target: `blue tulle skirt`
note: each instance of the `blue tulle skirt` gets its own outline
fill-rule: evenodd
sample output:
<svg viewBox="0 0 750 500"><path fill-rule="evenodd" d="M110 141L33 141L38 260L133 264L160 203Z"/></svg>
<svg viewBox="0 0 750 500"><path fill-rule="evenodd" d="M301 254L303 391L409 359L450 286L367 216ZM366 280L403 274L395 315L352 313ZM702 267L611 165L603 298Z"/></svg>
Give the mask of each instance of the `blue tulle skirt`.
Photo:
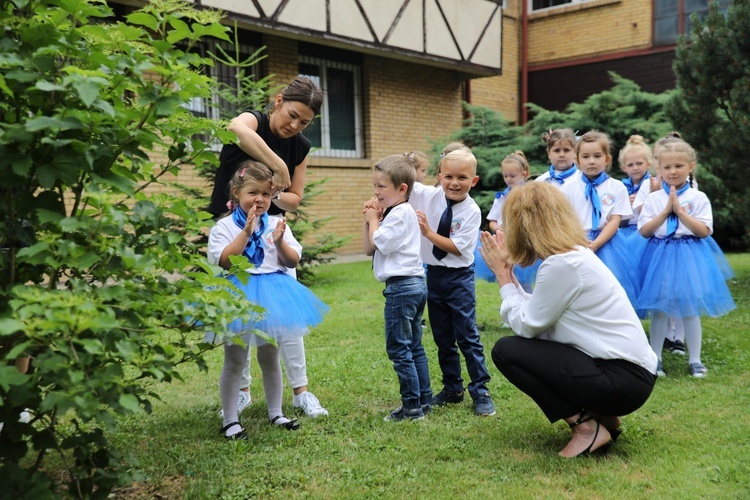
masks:
<svg viewBox="0 0 750 500"><path fill-rule="evenodd" d="M637 262L632 254L628 243L628 239L624 236L618 230L611 239L596 251L595 253L610 270L624 289L631 304L635 305L636 301L639 296L640 290L639 276ZM588 237L591 242L601 233L601 230L589 231Z"/></svg>
<svg viewBox="0 0 750 500"><path fill-rule="evenodd" d="M630 238L633 234L638 232L637 230L637 226L635 225L629 225L631 224L624 226L620 227L618 231L622 236L626 238Z"/></svg>
<svg viewBox="0 0 750 500"><path fill-rule="evenodd" d="M480 253L479 249L481 248L481 239L477 241L477 245L474 251L474 264L475 278L490 282L495 282L496 278L494 274L491 270L487 265Z"/></svg>
<svg viewBox="0 0 750 500"><path fill-rule="evenodd" d="M704 238L689 237L664 239L652 237L648 241L642 256L641 277L641 291L636 303L636 309L643 318L653 311L661 311L673 317L708 316L715 317L724 315L736 308L725 279L725 274L718 262L726 259L716 243ZM721 254L721 258L716 255L717 250ZM731 273L728 262L726 265Z"/></svg>
<svg viewBox="0 0 750 500"><path fill-rule="evenodd" d="M242 284L236 276L232 275L227 278L243 292L248 301L262 307L266 312L255 321L248 323L237 320L229 324L229 328L232 333L241 335L245 343L251 345L261 345L266 343L262 338L250 334L256 329L261 331L276 341L303 336L309 333L310 329L320 323L329 309L315 294L290 275L279 272L268 274L249 274L246 284Z"/></svg>

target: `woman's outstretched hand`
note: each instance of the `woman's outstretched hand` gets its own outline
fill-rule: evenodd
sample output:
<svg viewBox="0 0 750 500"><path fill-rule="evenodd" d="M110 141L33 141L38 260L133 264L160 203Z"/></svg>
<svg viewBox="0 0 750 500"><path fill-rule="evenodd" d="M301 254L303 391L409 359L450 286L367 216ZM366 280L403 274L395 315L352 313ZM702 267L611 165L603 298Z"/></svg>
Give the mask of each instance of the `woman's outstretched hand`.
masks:
<svg viewBox="0 0 750 500"><path fill-rule="evenodd" d="M504 234L500 229L494 236L488 232L482 232L480 236L482 244L479 250L485 262L495 275L500 286L513 282L512 270L513 266L507 259L507 254L505 250Z"/></svg>

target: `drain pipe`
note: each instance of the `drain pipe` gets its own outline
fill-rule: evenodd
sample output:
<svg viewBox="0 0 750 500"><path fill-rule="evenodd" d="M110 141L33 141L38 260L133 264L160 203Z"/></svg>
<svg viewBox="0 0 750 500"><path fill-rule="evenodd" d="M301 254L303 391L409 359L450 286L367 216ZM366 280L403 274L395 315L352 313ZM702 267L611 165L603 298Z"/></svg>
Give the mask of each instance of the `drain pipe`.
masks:
<svg viewBox="0 0 750 500"><path fill-rule="evenodd" d="M522 6L522 26L521 57L521 125L526 124L528 120L528 110L526 106L528 99L528 4L530 0L521 0Z"/></svg>

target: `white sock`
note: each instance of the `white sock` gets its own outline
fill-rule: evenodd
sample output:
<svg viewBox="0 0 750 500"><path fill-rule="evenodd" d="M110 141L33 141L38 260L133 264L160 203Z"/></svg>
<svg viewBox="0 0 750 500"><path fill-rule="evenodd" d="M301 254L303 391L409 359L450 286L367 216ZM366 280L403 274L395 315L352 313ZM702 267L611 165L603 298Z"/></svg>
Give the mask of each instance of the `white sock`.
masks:
<svg viewBox="0 0 750 500"><path fill-rule="evenodd" d="M238 421L237 408L239 395L240 375L245 361L247 357L247 347L243 347L235 344L226 344L224 347L224 363L220 378L220 394L224 418L223 419L223 426ZM226 435L230 436L238 432L241 427L234 426L226 431Z"/></svg>
<svg viewBox="0 0 750 500"><path fill-rule="evenodd" d="M672 318L674 325L674 331L673 340L678 340L684 342L685 340L685 328L683 318L679 317Z"/></svg>
<svg viewBox="0 0 750 500"><path fill-rule="evenodd" d="M701 357L702 329L700 319L697 315L689 317L683 318L683 322L685 327L685 334L686 344L689 356L689 363L700 363Z"/></svg>
<svg viewBox="0 0 750 500"><path fill-rule="evenodd" d="M651 348L656 354L659 361L662 361L662 351L664 342L669 324L668 317L665 313L658 311L654 311L652 316L649 335Z"/></svg>
<svg viewBox="0 0 750 500"><path fill-rule="evenodd" d="M257 358L262 374L262 379L267 405L269 418L274 418L275 416L282 415L281 407L283 390L283 382L278 350L274 345L267 344L257 348Z"/></svg>

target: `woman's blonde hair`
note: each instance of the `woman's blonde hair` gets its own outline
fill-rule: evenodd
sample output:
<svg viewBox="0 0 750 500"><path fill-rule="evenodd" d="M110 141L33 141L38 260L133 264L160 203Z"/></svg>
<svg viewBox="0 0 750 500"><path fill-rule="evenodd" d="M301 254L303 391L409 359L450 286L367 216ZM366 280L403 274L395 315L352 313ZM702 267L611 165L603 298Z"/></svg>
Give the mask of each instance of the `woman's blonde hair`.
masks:
<svg viewBox="0 0 750 500"><path fill-rule="evenodd" d="M532 182L512 190L506 199L503 209L503 231L505 235L505 242L510 261L523 266L528 266L540 259L545 259L553 255L565 253L575 249L578 245L586 247L588 243L586 235L568 198L557 188L548 183Z"/></svg>

